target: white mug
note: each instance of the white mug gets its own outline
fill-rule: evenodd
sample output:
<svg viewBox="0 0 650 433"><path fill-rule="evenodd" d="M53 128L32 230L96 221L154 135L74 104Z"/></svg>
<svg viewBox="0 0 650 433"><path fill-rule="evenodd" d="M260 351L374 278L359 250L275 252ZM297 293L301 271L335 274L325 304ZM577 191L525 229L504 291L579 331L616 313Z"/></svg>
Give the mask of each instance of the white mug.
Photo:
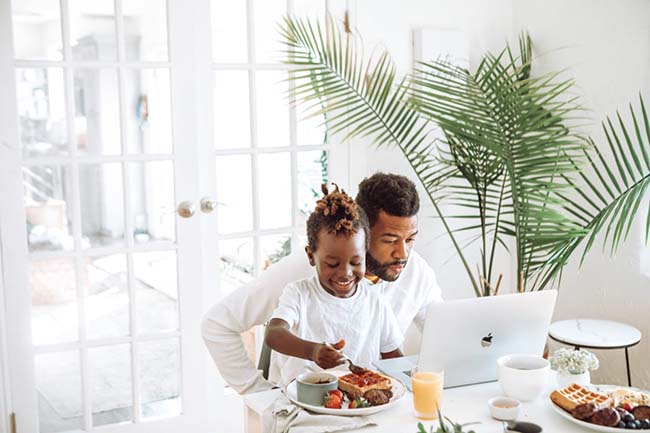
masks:
<svg viewBox="0 0 650 433"><path fill-rule="evenodd" d="M530 401L534 400L546 389L549 375L550 365L548 361L541 356L524 354L514 354L500 357L497 361L497 376L504 393L508 396L523 401Z"/></svg>

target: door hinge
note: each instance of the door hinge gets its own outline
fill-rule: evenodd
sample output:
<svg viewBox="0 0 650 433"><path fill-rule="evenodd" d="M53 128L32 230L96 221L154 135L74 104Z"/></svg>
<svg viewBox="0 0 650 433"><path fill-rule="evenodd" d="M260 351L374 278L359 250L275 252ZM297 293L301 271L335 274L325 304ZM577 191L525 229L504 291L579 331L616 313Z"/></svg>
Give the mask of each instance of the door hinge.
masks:
<svg viewBox="0 0 650 433"><path fill-rule="evenodd" d="M17 433L16 422L16 414L12 412L9 417L10 427L9 433Z"/></svg>

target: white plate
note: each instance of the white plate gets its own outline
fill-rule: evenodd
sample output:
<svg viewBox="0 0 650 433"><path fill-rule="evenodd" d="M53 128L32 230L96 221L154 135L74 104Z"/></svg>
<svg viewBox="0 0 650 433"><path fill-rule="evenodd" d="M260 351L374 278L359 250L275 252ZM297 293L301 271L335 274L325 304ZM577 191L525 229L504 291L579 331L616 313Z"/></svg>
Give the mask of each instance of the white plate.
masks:
<svg viewBox="0 0 650 433"><path fill-rule="evenodd" d="M575 418L569 413L560 407L551 402L551 405L555 411L568 420L576 424L592 430L602 432L619 433L623 431L632 431L621 428L602 426L594 424L579 420Z"/></svg>
<svg viewBox="0 0 650 433"><path fill-rule="evenodd" d="M326 408L323 406L315 406L299 402L297 398L296 382L294 380L287 385L283 390L288 399L295 404L315 413L334 415L353 416L361 416L373 414L387 409L398 403L406 394L406 388L401 382L396 379L389 377L391 381L393 396L387 404L362 408L350 409L346 408L346 400L342 409L336 409ZM328 371L338 376L349 373L350 372Z"/></svg>
<svg viewBox="0 0 650 433"><path fill-rule="evenodd" d="M568 420L576 424L592 430L601 432L618 433L629 430L623 428L602 426L590 423L576 419L569 413L560 407L551 402L551 405L555 411ZM617 389L625 389L635 391L641 391L640 389L632 387L625 387L613 385L590 385L586 388L596 392L605 393L613 391ZM642 391L647 393L649 391Z"/></svg>

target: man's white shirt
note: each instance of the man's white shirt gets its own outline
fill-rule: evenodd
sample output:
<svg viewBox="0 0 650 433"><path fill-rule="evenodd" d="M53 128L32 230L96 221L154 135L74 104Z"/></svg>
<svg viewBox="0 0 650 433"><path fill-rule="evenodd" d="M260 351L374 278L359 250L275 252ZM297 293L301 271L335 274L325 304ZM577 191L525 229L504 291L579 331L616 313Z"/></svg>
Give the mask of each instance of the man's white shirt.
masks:
<svg viewBox="0 0 650 433"><path fill-rule="evenodd" d="M278 382L280 375L275 360L277 354L273 354L269 378L270 382L266 380L249 359L244 348L240 334L257 325L261 325L269 321L277 305L284 287L295 281L315 276L314 268L309 265L305 251L298 251L283 259L262 273L259 278L231 293L209 310L204 317L202 328L202 334L207 347L224 380L239 393L256 392L272 388L271 382ZM413 250L406 266L397 280L392 282L382 281L368 288L381 294L392 309L401 332L404 333L413 321L419 329L423 328L427 306L432 302L441 301L441 292L433 271L420 255Z"/></svg>
<svg viewBox="0 0 650 433"><path fill-rule="evenodd" d="M340 298L330 294L322 286L317 277L313 276L287 285L271 318L281 319L288 323L292 333L302 339L314 342L327 342L333 344L344 338L346 346L341 350L357 364L369 366L372 361L380 359L380 353L387 353L397 349L403 344L403 336L392 311L382 295L373 289L367 280L360 281L354 294L347 298ZM313 362L277 353L275 360L281 373L279 385L283 386L306 370L317 371L323 370Z"/></svg>

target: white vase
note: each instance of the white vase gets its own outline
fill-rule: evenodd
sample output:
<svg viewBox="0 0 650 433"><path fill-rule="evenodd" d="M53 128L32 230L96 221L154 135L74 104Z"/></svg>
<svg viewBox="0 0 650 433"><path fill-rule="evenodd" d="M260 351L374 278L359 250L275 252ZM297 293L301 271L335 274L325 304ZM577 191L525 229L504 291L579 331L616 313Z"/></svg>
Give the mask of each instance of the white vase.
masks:
<svg viewBox="0 0 650 433"><path fill-rule="evenodd" d="M579 385L586 386L590 384L590 374L589 370L588 370L580 374L573 374L557 373L557 381L558 387L563 388L568 386L573 383L575 383Z"/></svg>

